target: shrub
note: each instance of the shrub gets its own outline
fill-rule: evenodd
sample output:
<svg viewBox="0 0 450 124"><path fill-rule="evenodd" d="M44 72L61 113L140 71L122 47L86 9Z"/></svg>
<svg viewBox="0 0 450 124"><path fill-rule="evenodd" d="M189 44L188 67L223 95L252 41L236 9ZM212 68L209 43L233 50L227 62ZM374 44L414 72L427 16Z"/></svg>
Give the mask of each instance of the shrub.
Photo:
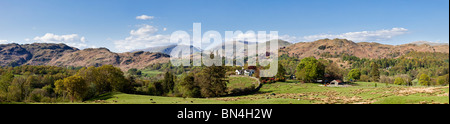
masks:
<svg viewBox="0 0 450 124"><path fill-rule="evenodd" d="M31 93L29 99L31 102L41 102L41 100L45 95L46 93L47 92L41 89L34 89Z"/></svg>
<svg viewBox="0 0 450 124"><path fill-rule="evenodd" d="M429 76L425 74L422 74L419 78L419 85L426 86L430 86L431 84L431 80Z"/></svg>
<svg viewBox="0 0 450 124"><path fill-rule="evenodd" d="M400 77L396 77L398 78L395 78L395 80L394 84L399 85L406 85L406 83L404 79Z"/></svg>
<svg viewBox="0 0 450 124"><path fill-rule="evenodd" d="M361 75L360 77L360 81L369 82L370 78L368 75Z"/></svg>
<svg viewBox="0 0 450 124"><path fill-rule="evenodd" d="M444 86L449 84L449 80L448 79L449 74L446 75L442 76L440 76L438 77L436 82L438 86L439 85Z"/></svg>

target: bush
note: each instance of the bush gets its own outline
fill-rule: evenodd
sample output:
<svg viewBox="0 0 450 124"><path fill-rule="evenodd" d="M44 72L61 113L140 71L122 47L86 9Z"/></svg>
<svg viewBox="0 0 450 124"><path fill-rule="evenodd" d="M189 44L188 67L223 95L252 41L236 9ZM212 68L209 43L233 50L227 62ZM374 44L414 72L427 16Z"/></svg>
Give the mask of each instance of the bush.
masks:
<svg viewBox="0 0 450 124"><path fill-rule="evenodd" d="M424 86L430 86L431 84L431 80L429 76L425 74L422 74L419 78L419 85Z"/></svg>
<svg viewBox="0 0 450 124"><path fill-rule="evenodd" d="M449 75L448 73L447 75L441 76L438 77L436 83L438 85L444 86L449 84L449 77L448 79Z"/></svg>
<svg viewBox="0 0 450 124"><path fill-rule="evenodd" d="M395 78L395 80L394 84L399 85L406 85L407 84L405 80L403 79L404 78L399 77Z"/></svg>
<svg viewBox="0 0 450 124"><path fill-rule="evenodd" d="M159 96L163 95L163 88L162 83L161 81L157 81L157 82L150 83L148 87L148 94L152 95Z"/></svg>
<svg viewBox="0 0 450 124"><path fill-rule="evenodd" d="M369 82L370 78L368 75L361 75L360 77L360 81Z"/></svg>
<svg viewBox="0 0 450 124"><path fill-rule="evenodd" d="M46 93L47 92L41 89L34 89L31 93L29 98L30 102L41 102L44 97Z"/></svg>
<svg viewBox="0 0 450 124"><path fill-rule="evenodd" d="M47 85L43 87L42 90L45 91L45 95L43 96L49 96L47 97L53 96L53 95L55 92L52 86L51 85Z"/></svg>
<svg viewBox="0 0 450 124"><path fill-rule="evenodd" d="M394 84L395 80L395 78L390 76L386 76L382 75L381 77L380 75L380 83L393 84Z"/></svg>
<svg viewBox="0 0 450 124"><path fill-rule="evenodd" d="M183 75L179 82L180 82L180 91L183 97L197 98L202 96L201 95L200 87L197 86L195 82L195 78L193 73L191 73L187 75Z"/></svg>
<svg viewBox="0 0 450 124"><path fill-rule="evenodd" d="M361 76L361 73L359 69L353 69L348 73L348 76L351 80L356 81L354 80L359 80Z"/></svg>

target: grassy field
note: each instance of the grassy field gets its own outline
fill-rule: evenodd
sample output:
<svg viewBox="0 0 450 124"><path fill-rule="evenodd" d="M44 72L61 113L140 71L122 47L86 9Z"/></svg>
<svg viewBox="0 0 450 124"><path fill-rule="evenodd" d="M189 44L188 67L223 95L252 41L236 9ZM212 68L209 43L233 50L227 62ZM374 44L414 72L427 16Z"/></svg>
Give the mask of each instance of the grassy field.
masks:
<svg viewBox="0 0 450 124"><path fill-rule="evenodd" d="M227 86L229 89L240 88L245 88L253 86L251 85L257 86L259 81L256 79L245 77L230 77L229 80L229 84L228 82Z"/></svg>
<svg viewBox="0 0 450 124"><path fill-rule="evenodd" d="M375 87L375 83L363 82L358 82L346 87L328 87L320 86L320 84L308 83L303 84L292 81L280 82L272 84L265 84L258 93L250 95L234 97L208 98L188 98L166 97L125 94L121 93L114 93L106 94L96 100L85 102L88 103L119 104L439 104L449 104L449 87L410 87L391 85L386 86L385 84L377 83L377 87Z"/></svg>
<svg viewBox="0 0 450 124"><path fill-rule="evenodd" d="M154 77L158 75L159 74L163 73L164 72L153 70L142 70L142 75L146 75L148 77Z"/></svg>

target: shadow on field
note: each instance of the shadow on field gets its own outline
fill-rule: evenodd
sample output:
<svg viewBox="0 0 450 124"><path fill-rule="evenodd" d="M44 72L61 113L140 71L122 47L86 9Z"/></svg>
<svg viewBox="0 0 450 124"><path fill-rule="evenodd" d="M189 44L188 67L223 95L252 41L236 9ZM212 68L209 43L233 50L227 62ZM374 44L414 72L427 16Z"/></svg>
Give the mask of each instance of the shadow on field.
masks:
<svg viewBox="0 0 450 124"><path fill-rule="evenodd" d="M90 100L87 101L103 100L107 100L113 98L113 96L117 93L106 93L101 95L100 95L90 99Z"/></svg>

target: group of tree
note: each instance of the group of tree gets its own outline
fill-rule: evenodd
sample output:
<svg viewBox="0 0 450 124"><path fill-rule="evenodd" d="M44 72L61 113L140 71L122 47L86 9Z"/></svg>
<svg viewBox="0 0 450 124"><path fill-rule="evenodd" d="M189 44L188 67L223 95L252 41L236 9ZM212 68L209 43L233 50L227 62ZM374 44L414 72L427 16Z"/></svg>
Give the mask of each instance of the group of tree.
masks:
<svg viewBox="0 0 450 124"><path fill-rule="evenodd" d="M313 57L302 58L297 66L295 75L297 79L302 81L305 82L314 82L318 80L326 80L330 81L336 79L342 79L345 77L344 75L347 71L338 66L337 64L332 61L328 60L321 59L317 59Z"/></svg>
<svg viewBox="0 0 450 124"><path fill-rule="evenodd" d="M296 75L297 79L308 82L314 82L315 80L323 78L323 77L325 73L325 68L324 64L319 61L313 57L306 57L308 58L303 58L298 65L296 69L297 70Z"/></svg>
<svg viewBox="0 0 450 124"><path fill-rule="evenodd" d="M449 53L440 53L418 52L410 52L405 55L395 58L390 59L386 58L380 59L372 59L360 58L353 56L343 56L342 60L346 61L352 64L351 68L355 69L359 69L360 73L359 80L364 81L377 82L411 86L414 85L430 86L435 85L448 85L449 63ZM346 76L351 79L359 77L354 75L357 70L350 70L352 71Z"/></svg>
<svg viewBox="0 0 450 124"><path fill-rule="evenodd" d="M24 66L8 67L0 67L0 102L4 101L17 102L27 101L32 102L36 102L45 101L49 102L58 100L54 91L54 83L56 80L63 79L69 76L74 74L78 68L65 68L50 66L38 66L22 65Z"/></svg>
<svg viewBox="0 0 450 124"><path fill-rule="evenodd" d="M69 97L71 101L82 101L106 93L113 92L134 93L133 81L125 77L122 71L118 68L111 65L105 65L100 67L95 67L83 68L76 74L70 77L56 81L55 84L55 88L58 94L61 95Z"/></svg>
<svg viewBox="0 0 450 124"><path fill-rule="evenodd" d="M448 77L449 73L449 60L448 53L433 53L411 52L398 58L392 59L382 58L384 59L373 59L359 58L355 56L347 55L342 55L342 59L353 65L351 67L346 69L338 66L334 62L321 59L316 59L313 57L302 58L296 68L296 75L297 79L306 82L313 82L316 80L328 79L324 76L332 76L332 79L347 79L347 81L356 81L377 82L411 86L414 85L430 86L435 85L448 85L449 83Z"/></svg>
<svg viewBox="0 0 450 124"><path fill-rule="evenodd" d="M158 81L150 83L148 86L147 94L151 95L166 96L178 96L194 98L201 98L216 97L220 96L227 95L227 88L226 71L224 66L217 66L213 65L213 66L201 69L193 70L191 72L183 74L178 78L171 73L172 72L167 72L164 74L164 78Z"/></svg>
<svg viewBox="0 0 450 124"><path fill-rule="evenodd" d="M287 56L289 55L284 54L279 57L279 61L278 63L284 67L286 72L285 71L286 75L295 75L296 69L296 68L298 65L300 61L299 59L292 57Z"/></svg>
<svg viewBox="0 0 450 124"><path fill-rule="evenodd" d="M99 67L79 68L65 68L49 66L32 66L24 65L26 66L8 67L2 68L0 72L1 73L0 82L0 102L4 101L15 102L53 102L70 100L71 101L83 101L99 95L110 92L116 92L133 93L134 89L133 85L134 79L126 78L120 69L109 65Z"/></svg>

